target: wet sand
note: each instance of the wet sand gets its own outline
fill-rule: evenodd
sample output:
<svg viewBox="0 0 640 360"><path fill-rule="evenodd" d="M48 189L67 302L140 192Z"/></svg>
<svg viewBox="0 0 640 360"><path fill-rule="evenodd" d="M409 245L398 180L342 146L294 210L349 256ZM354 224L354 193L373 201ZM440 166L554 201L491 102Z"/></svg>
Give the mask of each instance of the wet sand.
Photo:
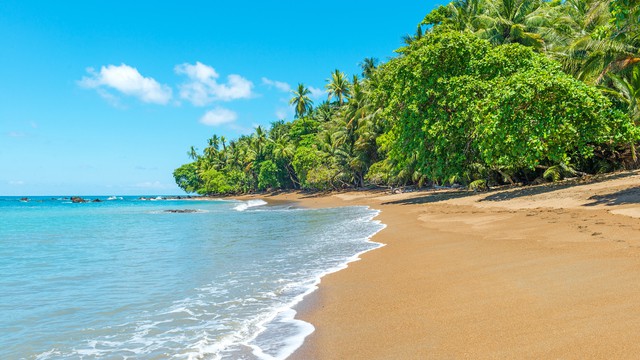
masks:
<svg viewBox="0 0 640 360"><path fill-rule="evenodd" d="M592 181L498 190L479 194L460 190L427 191L393 194L383 190L375 191L336 193L322 196L294 193L258 197L282 201L295 201L306 207L366 205L382 211L378 218L388 226L372 239L388 245L363 255L346 269L323 278L319 288L298 307L298 317L313 324L316 330L290 359L636 359L640 357L640 172L627 172Z"/></svg>

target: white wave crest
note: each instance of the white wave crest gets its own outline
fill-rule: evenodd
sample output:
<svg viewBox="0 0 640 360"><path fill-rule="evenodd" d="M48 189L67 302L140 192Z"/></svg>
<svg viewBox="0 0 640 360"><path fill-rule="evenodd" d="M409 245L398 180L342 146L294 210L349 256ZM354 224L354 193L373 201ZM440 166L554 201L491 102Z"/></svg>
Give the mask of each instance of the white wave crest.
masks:
<svg viewBox="0 0 640 360"><path fill-rule="evenodd" d="M255 207L266 205L268 204L266 201L258 199L254 200L249 200L238 205L233 208L234 210L239 211L244 211L250 208Z"/></svg>

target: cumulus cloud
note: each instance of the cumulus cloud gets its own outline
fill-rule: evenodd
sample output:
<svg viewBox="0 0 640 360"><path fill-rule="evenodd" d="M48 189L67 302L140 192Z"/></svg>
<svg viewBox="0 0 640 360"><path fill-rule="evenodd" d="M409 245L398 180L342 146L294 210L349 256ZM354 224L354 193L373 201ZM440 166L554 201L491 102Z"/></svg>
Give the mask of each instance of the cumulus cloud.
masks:
<svg viewBox="0 0 640 360"><path fill-rule="evenodd" d="M284 82L269 79L265 77L261 77L263 78L261 79L263 84L269 86L270 88L274 87L280 91L285 92L290 92L292 87L288 84Z"/></svg>
<svg viewBox="0 0 640 360"><path fill-rule="evenodd" d="M203 124L211 126L218 126L224 124L233 123L237 118L237 114L231 110L220 107L217 107L208 111L201 117L200 122Z"/></svg>
<svg viewBox="0 0 640 360"><path fill-rule="evenodd" d="M322 97L326 97L327 95L326 91L322 89L316 88L311 86L307 89L309 89L311 97L315 99L318 99Z"/></svg>
<svg viewBox="0 0 640 360"><path fill-rule="evenodd" d="M79 82L81 86L98 90L99 94L112 102L114 96L104 90L106 89L114 89L125 95L137 97L142 101L148 103L167 104L170 100L172 96L172 91L170 87L159 83L153 78L142 76L137 69L122 63L118 66L114 65L102 66L98 73L92 68L88 68L87 71L90 75L82 78Z"/></svg>
<svg viewBox="0 0 640 360"><path fill-rule="evenodd" d="M239 75L234 74L228 75L226 83L218 83L219 75L213 67L197 62L194 65L186 63L175 66L175 73L187 76L189 80L180 86L180 97L189 101L194 105L199 106L204 106L214 101L229 101L239 99L248 98L252 96L253 83Z"/></svg>

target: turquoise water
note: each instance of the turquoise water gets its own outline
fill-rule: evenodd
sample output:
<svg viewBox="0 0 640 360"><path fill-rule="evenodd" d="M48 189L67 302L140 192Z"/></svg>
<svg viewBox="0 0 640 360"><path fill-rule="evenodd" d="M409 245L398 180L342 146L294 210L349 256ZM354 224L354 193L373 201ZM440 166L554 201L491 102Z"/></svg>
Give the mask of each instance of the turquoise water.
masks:
<svg viewBox="0 0 640 360"><path fill-rule="evenodd" d="M146 201L126 197L108 201L102 196L103 202L74 204L66 199L34 198L22 203L18 198L0 198L0 359L274 359L282 359L289 355L313 329L311 325L293 319L291 307L315 287L320 276L343 266L357 254L379 246L366 240L384 226L371 219L378 213L364 207L325 209L297 209L286 206L264 206L264 202L177 200ZM166 213L170 209L195 209L195 213Z"/></svg>

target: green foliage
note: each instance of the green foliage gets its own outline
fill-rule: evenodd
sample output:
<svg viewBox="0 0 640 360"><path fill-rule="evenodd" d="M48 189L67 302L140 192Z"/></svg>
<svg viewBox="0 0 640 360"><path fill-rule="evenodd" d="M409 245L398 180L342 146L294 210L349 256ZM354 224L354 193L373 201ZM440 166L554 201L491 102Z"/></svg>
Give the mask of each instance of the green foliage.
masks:
<svg viewBox="0 0 640 360"><path fill-rule="evenodd" d="M568 176L576 175L575 169L563 163L555 165L548 168L543 174L543 178L552 181L558 181Z"/></svg>
<svg viewBox="0 0 640 360"><path fill-rule="evenodd" d="M189 193L197 192L197 191L201 186L201 180L197 174L197 163L189 163L181 166L174 171L173 175L177 185L186 192Z"/></svg>
<svg viewBox="0 0 640 360"><path fill-rule="evenodd" d="M237 189L229 182L229 178L222 172L218 171L214 169L210 169L204 172L203 172L201 176L203 180L204 185L202 188L198 189L198 193L203 194L226 194L235 193Z"/></svg>
<svg viewBox="0 0 640 360"><path fill-rule="evenodd" d="M391 165L388 161L383 160L375 163L371 166L366 176L366 180L372 184L379 185L396 185L394 182L395 178L393 175L393 169Z"/></svg>
<svg viewBox="0 0 640 360"><path fill-rule="evenodd" d="M307 176L310 170L318 168L323 164L323 154L313 146L301 146L296 149L292 164L294 169L303 188L310 188L310 184L307 179Z"/></svg>
<svg viewBox="0 0 640 360"><path fill-rule="evenodd" d="M608 2L597 0L457 0L430 12L411 34L404 37L405 45L396 51L397 57L379 66L376 59L368 58L361 63L363 79L334 70L327 80L328 99L314 108L309 88L300 83L292 92L290 103L295 111L294 121L278 120L268 129L257 127L254 133L230 141L213 134L201 154L192 146L188 154L191 161L173 172L177 185L185 191L203 194L231 194L280 189L325 190L364 186L368 184L387 185L464 184L477 191L501 183L529 182L541 176L554 180L576 173L608 171L637 164L640 117L640 12L637 0L615 0Z"/></svg>
<svg viewBox="0 0 640 360"><path fill-rule="evenodd" d="M594 155L595 148L613 148L638 137L625 114L611 108L610 102L597 90L561 72L559 64L518 44L493 47L488 43L472 35L455 32L439 32L413 43L402 51L404 56L392 60L381 68L382 76L378 96L386 100L385 115L391 119L392 125L385 141L389 145L388 154L398 174L404 168L413 168L433 181L443 183L450 179L470 178L473 173L471 164L478 163L502 175L534 168L539 165L558 163L573 158L588 158Z"/></svg>
<svg viewBox="0 0 640 360"><path fill-rule="evenodd" d="M274 189L280 187L280 183L278 179L280 174L278 169L275 163L270 160L266 160L260 164L260 171L258 177L258 189L261 190Z"/></svg>
<svg viewBox="0 0 640 360"><path fill-rule="evenodd" d="M489 188L486 180L484 179L477 179L479 180L472 181L468 186L470 190L475 191L484 191L489 190Z"/></svg>

